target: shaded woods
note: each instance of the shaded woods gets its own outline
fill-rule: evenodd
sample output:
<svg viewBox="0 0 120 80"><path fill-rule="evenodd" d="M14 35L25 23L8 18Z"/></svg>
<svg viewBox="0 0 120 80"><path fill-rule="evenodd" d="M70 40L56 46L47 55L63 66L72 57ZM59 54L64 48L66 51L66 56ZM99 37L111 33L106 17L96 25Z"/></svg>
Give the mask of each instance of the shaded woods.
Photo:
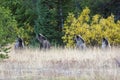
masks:
<svg viewBox="0 0 120 80"><path fill-rule="evenodd" d="M70 13L72 13L74 15L72 19L77 18L76 19L83 15L83 17L88 15L89 16L89 20L87 23L87 25L79 25L82 26L88 27L88 25L93 25L91 21L92 17L99 14L100 16L101 17L97 16L96 17L104 19L108 18L112 13L114 19L112 24L113 28L115 23L116 23L119 25L120 14L119 10L120 8L119 3L120 5L120 1L118 0L95 0L97 1L91 0L0 0L0 14L1 12L0 19L0 46L1 48L7 44L10 43L14 42L16 37L18 36L22 38L23 39L26 46L31 46L35 47L40 45L36 44L40 42L36 39L37 34L40 33L44 35L45 35L50 42L52 46L57 46L69 44L64 40L66 39L67 41L67 38L62 39L62 37L66 36L67 35L72 36L68 34L66 34L67 32L68 31L64 32L64 28L66 25L65 23L68 19ZM100 36L94 36L95 32L93 35L89 36L84 35L81 31L80 33L74 33L77 34L83 35L83 36L87 42L87 44L93 45L100 44L100 39L99 39L97 43L96 39L97 37L101 38L103 36L100 32L98 35ZM104 37L108 37L112 43L113 44L119 44L120 40L120 39L116 39L118 32L114 32L116 33L114 34L115 38L110 35ZM90 14L88 11L88 14L82 14L83 10L87 7L90 9ZM106 21L106 25L104 24L105 27L109 26ZM86 23L86 19L85 21L84 19L82 23ZM99 32L99 28L95 28L98 30ZM115 30L113 32L117 30L116 27ZM103 34L107 35L107 33L105 33ZM72 25L68 25L66 26L70 26ZM101 28L104 26L100 27Z"/></svg>

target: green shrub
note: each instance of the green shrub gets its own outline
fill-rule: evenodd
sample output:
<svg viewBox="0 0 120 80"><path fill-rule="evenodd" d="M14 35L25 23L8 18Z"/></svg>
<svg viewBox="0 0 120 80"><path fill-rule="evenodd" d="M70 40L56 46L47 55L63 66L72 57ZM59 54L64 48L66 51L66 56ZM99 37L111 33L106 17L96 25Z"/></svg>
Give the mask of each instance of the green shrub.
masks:
<svg viewBox="0 0 120 80"><path fill-rule="evenodd" d="M9 58L8 54L4 54L0 53L0 61L1 59L5 59Z"/></svg>
<svg viewBox="0 0 120 80"><path fill-rule="evenodd" d="M17 23L15 19L11 13L11 11L7 8L1 7L0 5L0 53L3 52L7 52L9 48L4 48L6 47L8 43L12 43L15 39L16 33Z"/></svg>

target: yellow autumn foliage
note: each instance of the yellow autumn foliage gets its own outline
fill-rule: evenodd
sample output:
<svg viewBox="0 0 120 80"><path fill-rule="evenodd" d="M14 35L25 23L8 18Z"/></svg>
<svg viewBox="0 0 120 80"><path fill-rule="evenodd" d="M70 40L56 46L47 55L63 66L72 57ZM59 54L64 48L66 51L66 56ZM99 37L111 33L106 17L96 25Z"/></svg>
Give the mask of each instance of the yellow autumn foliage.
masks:
<svg viewBox="0 0 120 80"><path fill-rule="evenodd" d="M75 35L81 35L84 39L87 45L101 45L102 38L105 37L108 39L111 45L119 45L120 43L120 21L115 22L114 20L114 16L112 15L107 18L103 18L102 16L97 14L95 15L91 18L90 17L90 12L89 8L86 7L79 16L78 18L75 18L73 13L69 13L69 14L64 24L63 33L64 31L64 36L62 38L67 47L74 47L74 41L73 39Z"/></svg>
<svg viewBox="0 0 120 80"><path fill-rule="evenodd" d="M33 30L32 26L28 25L30 24L25 24L23 27L17 28L17 35L23 39L26 46L27 45L30 43L30 40L32 36L31 36L33 32Z"/></svg>

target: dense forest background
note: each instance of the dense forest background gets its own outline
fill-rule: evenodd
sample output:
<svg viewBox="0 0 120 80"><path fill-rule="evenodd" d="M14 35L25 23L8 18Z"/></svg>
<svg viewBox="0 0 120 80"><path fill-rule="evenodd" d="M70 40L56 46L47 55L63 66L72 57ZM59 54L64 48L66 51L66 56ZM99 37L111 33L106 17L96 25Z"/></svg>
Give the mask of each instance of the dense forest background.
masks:
<svg viewBox="0 0 120 80"><path fill-rule="evenodd" d="M113 36L118 35L119 35L120 27L120 21L119 23L120 17L120 0L0 0L0 46L1 48L6 44L14 42L17 36L20 36L24 41L26 46L37 46L36 34L41 33L46 36L53 46L57 45L64 45L67 43L68 43L72 44L66 36L68 35L70 35L65 32L67 31L66 26L68 26L67 20L68 22L70 17L71 16L73 15L74 16L70 18L73 19L77 19L79 20L80 15L84 17L83 18L87 15L89 15L89 19L90 18L86 24L93 25L92 22L95 20L92 20L92 17L97 14L99 14L100 15L102 19L108 19L110 20L109 16L114 16L110 19L113 19L113 26L115 25L117 26L115 30L117 32L115 35L111 36L107 36L108 38L110 37L111 42L116 45L116 44L120 44L120 38L117 39L117 37L114 38ZM86 39L84 35L84 37L86 40L88 44L93 45L95 44L95 36L94 36L89 37L88 35ZM86 7L90 9L87 10L91 12L86 12L84 16L84 10ZM75 34L79 34L83 35L82 33L77 33ZM86 22L86 20L83 20L83 22ZM69 24L70 27L73 24ZM112 42L112 40L115 40L115 42ZM90 41L89 41L88 38L90 39L92 40ZM102 23L98 24L101 25L101 24ZM101 35L100 39L102 37ZM82 13L83 11L83 14L80 13ZM72 29L67 29L70 30ZM113 32L112 35L114 32L113 30Z"/></svg>

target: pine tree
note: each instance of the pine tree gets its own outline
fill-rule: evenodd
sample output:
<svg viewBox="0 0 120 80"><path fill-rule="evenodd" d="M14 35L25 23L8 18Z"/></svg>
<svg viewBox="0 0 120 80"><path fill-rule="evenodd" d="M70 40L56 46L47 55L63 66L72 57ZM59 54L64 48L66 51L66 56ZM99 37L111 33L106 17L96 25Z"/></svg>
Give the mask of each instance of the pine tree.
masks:
<svg viewBox="0 0 120 80"><path fill-rule="evenodd" d="M15 19L12 15L10 10L0 6L0 15L1 13L0 18L0 52L7 52L8 49L4 47L7 45L7 44L13 42L15 38L16 34L17 23Z"/></svg>
<svg viewBox="0 0 120 80"><path fill-rule="evenodd" d="M36 34L41 33L47 37L50 42L54 44L59 43L61 43L62 42L61 37L62 33L61 35L61 31L58 25L58 12L57 1L49 0L50 1L46 0L48 1L44 0L38 0L37 4L36 5L36 9L37 17L38 17L35 21L35 32Z"/></svg>

